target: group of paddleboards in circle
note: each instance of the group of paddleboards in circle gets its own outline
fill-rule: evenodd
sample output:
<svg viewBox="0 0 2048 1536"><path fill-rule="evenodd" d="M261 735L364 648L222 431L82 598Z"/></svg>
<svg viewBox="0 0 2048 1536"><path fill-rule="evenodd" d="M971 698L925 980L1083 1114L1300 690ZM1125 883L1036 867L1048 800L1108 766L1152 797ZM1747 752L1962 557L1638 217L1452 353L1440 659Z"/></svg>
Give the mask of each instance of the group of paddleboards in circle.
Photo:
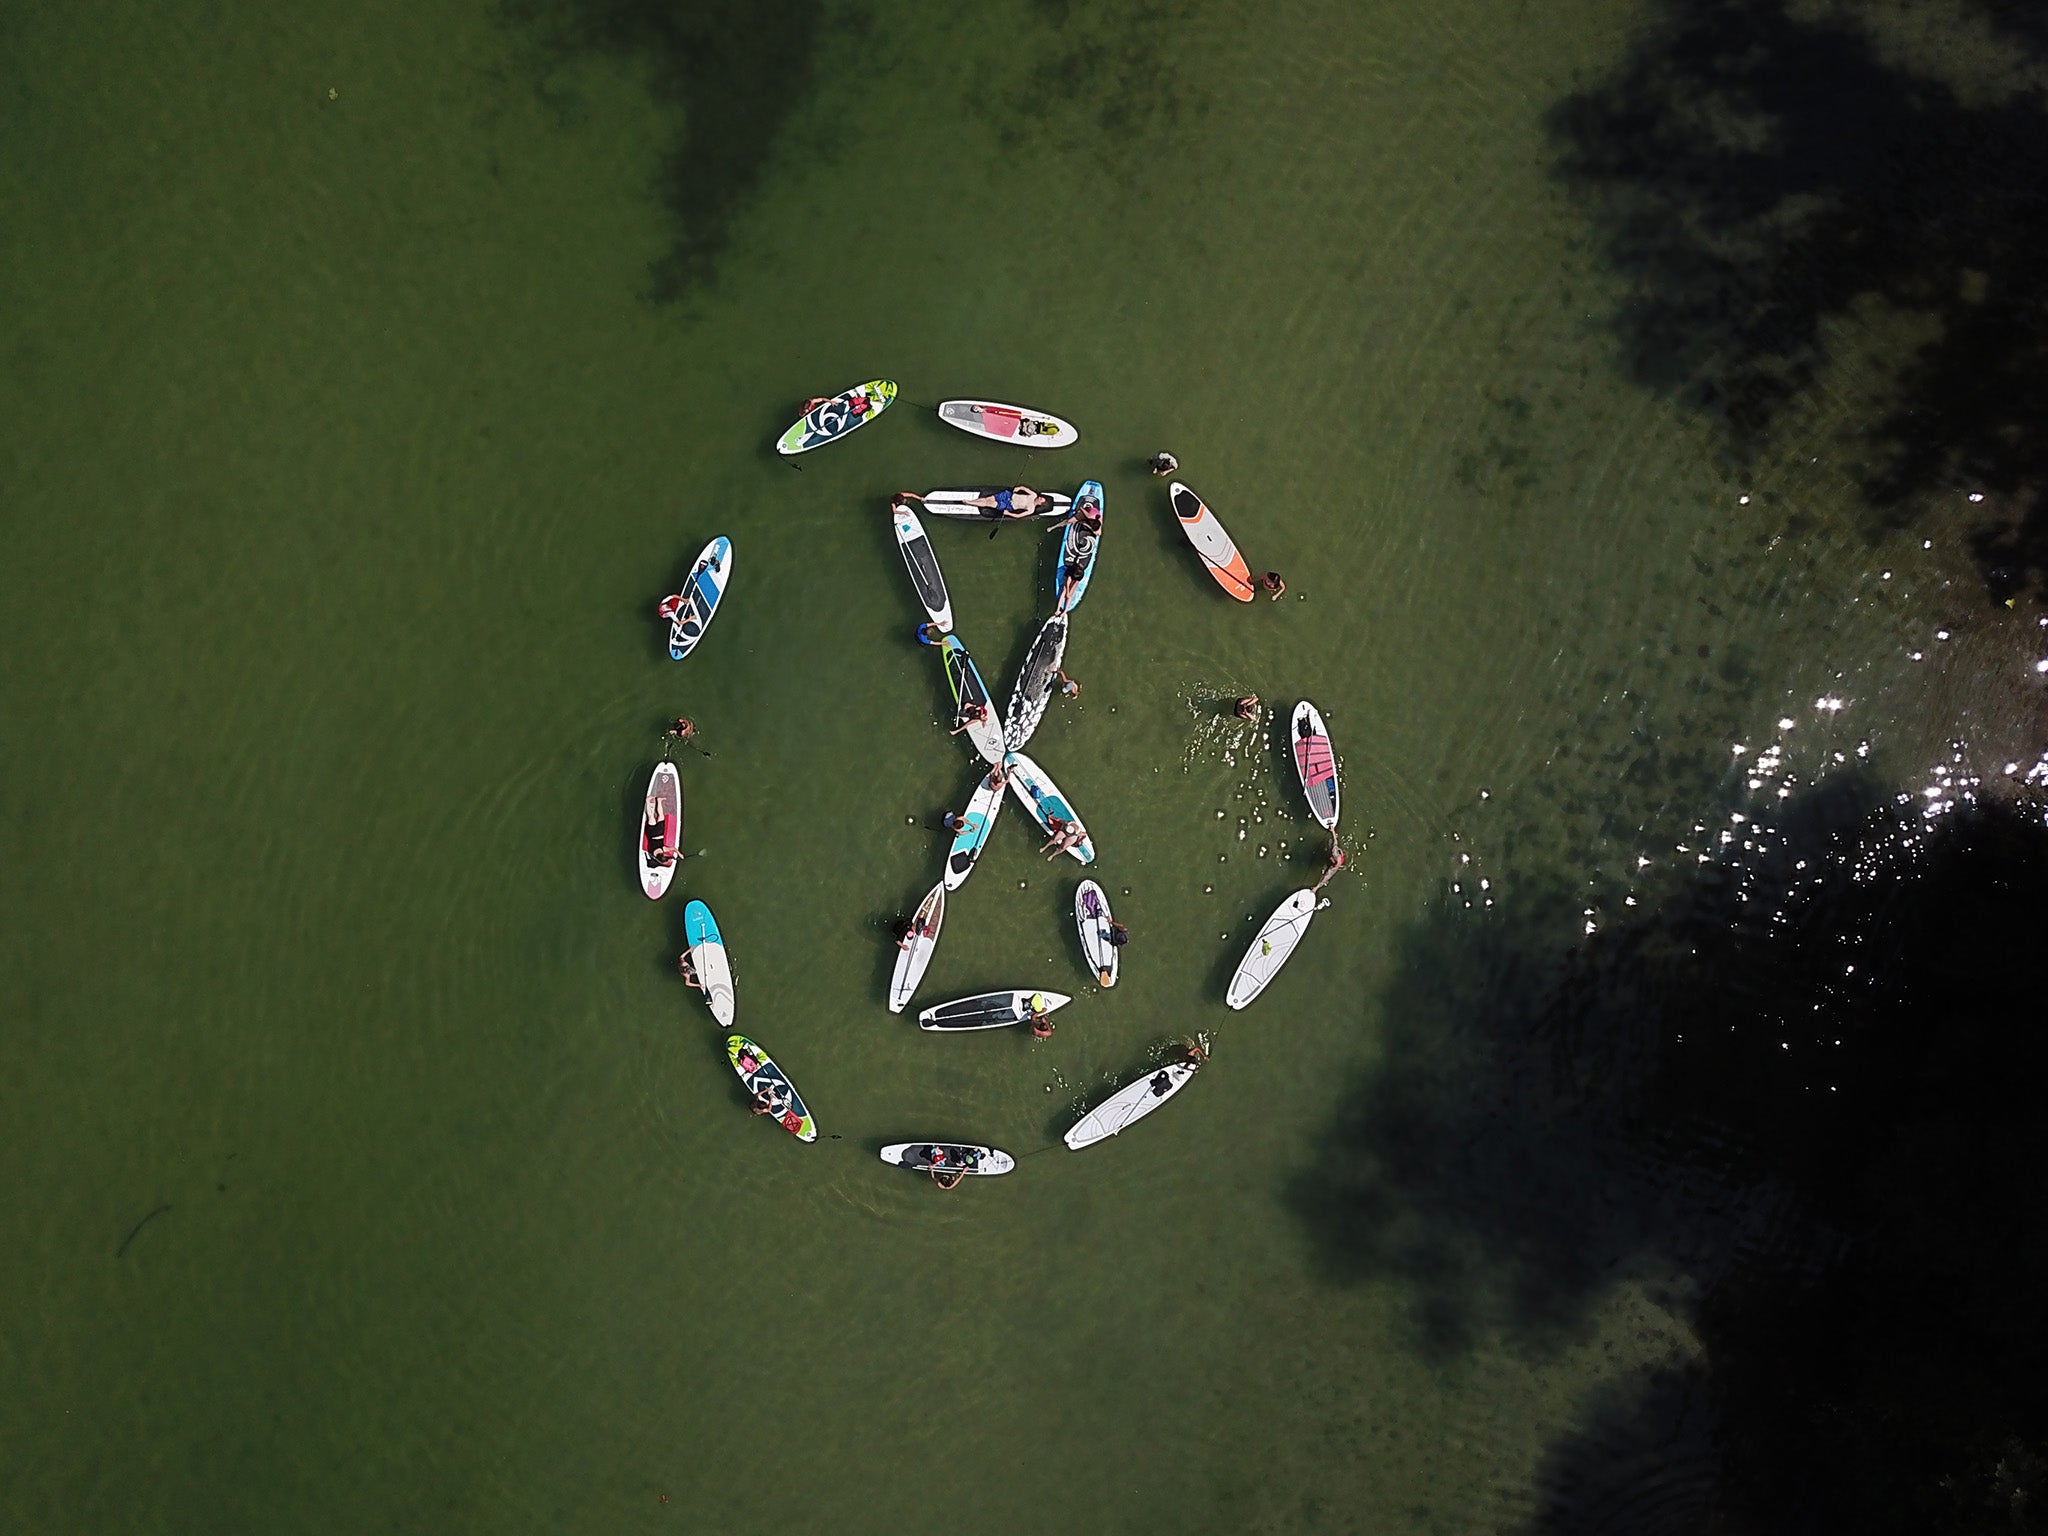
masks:
<svg viewBox="0 0 2048 1536"><path fill-rule="evenodd" d="M952 734L964 736L986 768L964 811L945 818L952 837L940 878L900 928L888 1009L904 1012L936 951L948 894L963 886L985 848L1008 789L1046 835L1039 852L1091 865L1097 853L1085 823L1048 773L1024 751L1056 695L1080 691L1062 669L1071 615L1087 593L1099 552L1106 503L1102 483L1089 479L1070 495L1022 486L943 488L891 497L893 533L926 621L918 625L919 642L938 650L955 707ZM1049 615L1034 639L1002 714L954 625L953 609L936 553L912 502L934 517L991 521L1043 519L1062 535ZM1178 1093L1207 1059L1206 1039L1198 1036L1081 1117L1062 1139L1071 1151L1113 1137ZM1292 894L1260 930L1226 988L1227 1005L1240 1010L1258 996L1292 952L1319 907L1318 892L1344 861L1333 843L1330 868L1315 887ZM1221 523L1194 492L1175 478L1168 487L1169 506L1209 573L1233 598L1250 603L1261 589L1277 599L1286 584L1272 571L1257 580ZM1050 1015L1073 999L1050 990L1010 987L924 1008L918 1022L927 1032L976 1031L1026 1023L1041 1040L1053 1033ZM651 899L665 895L682 860L683 789L676 765L664 758L650 778L637 841L642 888ZM704 546L681 590L660 603L672 659L686 659L699 645L729 586L733 549L721 535ZM874 379L831 397L813 397L776 447L792 457L833 442L884 414L899 396L895 381ZM988 400L951 400L935 408L941 422L994 442L1039 449L1070 447L1080 436L1072 425L1044 412ZM765 1050L743 1034L727 1034L728 1059L756 1108L805 1143L817 1139L816 1121L789 1077ZM678 965L721 1027L731 1030L735 1011L733 977L722 936L707 905L692 899L685 908L686 951ZM948 1190L969 1177L1009 1173L1016 1159L997 1148L962 1142L916 1141L881 1147L882 1161L928 1175ZM1289 747L1312 812L1323 827L1335 829L1339 796L1334 755L1319 712L1305 700L1294 711ZM1107 894L1094 879L1083 879L1074 895L1074 919L1084 961L1100 987L1116 986L1126 930L1112 915ZM1151 460L1154 473L1167 478L1179 468L1169 454ZM695 728L679 719L669 734L687 741ZM1257 701L1249 698L1238 712L1257 718Z"/></svg>

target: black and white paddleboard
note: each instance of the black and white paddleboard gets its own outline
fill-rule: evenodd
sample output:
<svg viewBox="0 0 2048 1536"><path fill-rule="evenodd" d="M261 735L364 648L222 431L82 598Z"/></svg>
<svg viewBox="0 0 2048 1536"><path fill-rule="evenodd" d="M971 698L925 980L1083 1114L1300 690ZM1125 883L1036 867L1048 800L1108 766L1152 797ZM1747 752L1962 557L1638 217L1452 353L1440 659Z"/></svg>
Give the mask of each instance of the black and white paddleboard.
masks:
<svg viewBox="0 0 2048 1536"><path fill-rule="evenodd" d="M1025 747L1042 720L1050 701L1055 684L1052 675L1062 662L1069 629L1067 615L1056 613L1047 619L1035 638L1015 683L1004 720L1004 739L1009 750L1016 751Z"/></svg>
<svg viewBox="0 0 2048 1536"><path fill-rule="evenodd" d="M905 1143L888 1145L880 1149L879 1156L886 1163L920 1172L943 1171L966 1175L993 1176L1010 1173L1016 1165L1011 1155L995 1148L972 1144L942 1143Z"/></svg>
<svg viewBox="0 0 2048 1536"><path fill-rule="evenodd" d="M892 505L895 536L918 599L936 628L943 633L953 629L953 617L945 580L922 524L907 504L895 501Z"/></svg>
<svg viewBox="0 0 2048 1536"><path fill-rule="evenodd" d="M981 994L926 1008L919 1016L920 1028L932 1031L958 1031L996 1028L1017 1024L1035 1016L1049 1014L1071 1001L1067 995L1045 990L1012 989Z"/></svg>
<svg viewBox="0 0 2048 1536"><path fill-rule="evenodd" d="M999 504L1006 499L1015 504L1021 502L1016 487L987 486L983 487L945 488L928 491L922 498L925 510L931 515L950 518L998 521L1014 515ZM1063 518L1071 508L1071 496L1065 493L1035 492L1038 500L1029 516L1036 518Z"/></svg>

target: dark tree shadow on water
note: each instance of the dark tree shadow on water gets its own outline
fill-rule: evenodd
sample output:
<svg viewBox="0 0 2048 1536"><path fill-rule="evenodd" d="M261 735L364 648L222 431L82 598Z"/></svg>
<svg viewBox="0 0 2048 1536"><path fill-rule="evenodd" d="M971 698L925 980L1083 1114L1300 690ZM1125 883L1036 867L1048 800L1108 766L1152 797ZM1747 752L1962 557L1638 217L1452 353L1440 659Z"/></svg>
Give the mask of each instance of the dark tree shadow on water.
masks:
<svg viewBox="0 0 2048 1536"><path fill-rule="evenodd" d="M2048 835L2039 806L1969 807L1932 826L1868 780L1850 778L1788 802L1748 856L1678 871L1626 918L1588 934L1528 915L1574 895L1555 891L1478 919L1461 909L1430 914L1408 938L1380 1063L1356 1083L1316 1159L1289 1192L1324 1270L1336 1281L1397 1280L1414 1299L1417 1346L1444 1355L1501 1331L1519 1348L1542 1352L1578 1338L1623 1277L1693 1321L1701 1349L1691 1362L1661 1360L1609 1387L1546 1460L1533 1532L1723 1529L1866 1532L2036 1530L2048 1519L2048 1131L2043 936L2048 933Z"/></svg>
<svg viewBox="0 0 2048 1536"><path fill-rule="evenodd" d="M1788 404L1815 387L1827 362L1827 326L1874 302L1915 320L1932 339L1880 363L1890 390L1851 431L1863 441L1863 494L1879 528L1910 521L1932 491L1982 490L1970 541L1988 589L2000 600L2028 588L2048 591L2048 436L2038 431L2048 390L2048 114L2038 92L1960 89L1933 68L1909 68L1865 23L1935 17L1934 0L1910 0L1882 11L1795 5L1786 0L1661 0L1622 64L1597 86L1567 98L1550 115L1560 174L1592 218L1603 258L1629 287L1613 320L1624 369L1635 380L1719 421L1738 454L1754 453ZM2048 65L2043 9L2000 0L1961 1L1982 16L2016 77Z"/></svg>
<svg viewBox="0 0 2048 1536"><path fill-rule="evenodd" d="M816 53L830 27L850 25L822 6L787 0L501 0L500 20L525 28L556 56L585 50L626 60L644 69L652 92L678 119L677 133L663 161L660 190L677 230L673 246L650 270L650 298L670 303L711 282L736 218L750 200L775 150L783 127L813 91Z"/></svg>

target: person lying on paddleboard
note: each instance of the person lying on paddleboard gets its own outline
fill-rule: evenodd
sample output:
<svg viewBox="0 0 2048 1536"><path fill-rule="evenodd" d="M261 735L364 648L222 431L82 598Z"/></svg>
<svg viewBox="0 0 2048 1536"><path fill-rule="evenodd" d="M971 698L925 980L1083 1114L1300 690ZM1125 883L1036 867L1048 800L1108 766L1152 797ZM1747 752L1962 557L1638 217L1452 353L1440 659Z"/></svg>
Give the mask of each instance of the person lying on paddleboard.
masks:
<svg viewBox="0 0 2048 1536"><path fill-rule="evenodd" d="M1012 488L977 497L968 504L989 512L991 519L1024 519L1037 515L1042 507L1049 509L1052 505L1051 498L1036 492L1027 486L1020 485Z"/></svg>
<svg viewBox="0 0 2048 1536"><path fill-rule="evenodd" d="M1053 818L1058 828L1051 840L1040 851L1046 853L1047 862L1051 862L1067 850L1078 847L1085 837L1085 831L1078 823L1060 822Z"/></svg>
<svg viewBox="0 0 2048 1536"><path fill-rule="evenodd" d="M644 830L652 855L662 851L666 840L666 827L667 817L658 800L650 794L646 802L644 814Z"/></svg>
<svg viewBox="0 0 2048 1536"><path fill-rule="evenodd" d="M899 921L898 928L897 948L908 951L919 938L928 936L935 931L933 927L921 924L914 919L907 921Z"/></svg>
<svg viewBox="0 0 2048 1536"><path fill-rule="evenodd" d="M976 725L986 722L990 717L990 710L988 705L978 702L970 702L963 707L958 717L959 722L949 734L958 735Z"/></svg>

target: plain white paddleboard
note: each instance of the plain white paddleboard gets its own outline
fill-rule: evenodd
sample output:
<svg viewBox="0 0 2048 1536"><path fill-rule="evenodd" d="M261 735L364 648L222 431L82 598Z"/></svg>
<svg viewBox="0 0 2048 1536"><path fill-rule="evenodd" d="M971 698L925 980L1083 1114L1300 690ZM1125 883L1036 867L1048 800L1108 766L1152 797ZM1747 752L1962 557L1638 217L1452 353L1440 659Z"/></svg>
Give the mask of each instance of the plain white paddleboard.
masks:
<svg viewBox="0 0 2048 1536"><path fill-rule="evenodd" d="M1176 1062L1162 1067L1119 1090L1076 1123L1063 1138L1069 1150L1079 1150L1116 1135L1166 1102L1192 1079L1198 1068L1186 1062Z"/></svg>
<svg viewBox="0 0 2048 1536"><path fill-rule="evenodd" d="M924 528L913 510L906 503L896 502L891 507L896 539L918 599L934 625L943 633L953 629L953 615L944 578Z"/></svg>
<svg viewBox="0 0 2048 1536"><path fill-rule="evenodd" d="M964 884L985 847L1003 802L1003 789L993 781L993 773L983 777L964 811L948 855L942 883L949 892Z"/></svg>
<svg viewBox="0 0 2048 1536"><path fill-rule="evenodd" d="M892 979L889 1008L892 1013L902 1013L919 983L935 950L944 916L945 887L943 882L934 886L921 903L913 921L913 934L906 947L900 947Z"/></svg>
<svg viewBox="0 0 2048 1536"><path fill-rule="evenodd" d="M1040 1017L1051 1014L1072 1000L1068 995L1041 989L1009 989L958 999L926 1009L919 1016L920 1028L934 1031L974 1030L1004 1027L1024 1022L1032 1016L1027 1005L1035 998L1041 1002Z"/></svg>
<svg viewBox="0 0 2048 1536"><path fill-rule="evenodd" d="M1078 432L1072 425L1056 417L1024 407L983 400L950 400L941 402L937 412L941 420L963 431L999 442L1030 448L1063 448L1078 441Z"/></svg>
<svg viewBox="0 0 2048 1536"><path fill-rule="evenodd" d="M685 934L693 970L699 979L705 1000L716 1021L727 1029L733 1025L735 1010L735 995L729 960L722 936L708 907L701 900L691 900L685 908Z"/></svg>
<svg viewBox="0 0 2048 1536"><path fill-rule="evenodd" d="M947 1169L967 1175L994 1176L1010 1173L1016 1165L1011 1155L995 1148L970 1144L920 1143L891 1144L880 1149L879 1158L886 1163L920 1172L931 1172L934 1166L932 1155L935 1149L943 1149L948 1156Z"/></svg>
<svg viewBox="0 0 2048 1536"><path fill-rule="evenodd" d="M655 802L665 819L663 847L678 853L682 828L682 791L678 769L672 762L664 761L656 766L648 784L647 799ZM679 858L665 865L657 864L652 857L654 849L647 834L645 809L643 804L637 851L641 880L645 894L652 899L660 899L671 885Z"/></svg>
<svg viewBox="0 0 2048 1536"><path fill-rule="evenodd" d="M1094 862L1095 850L1085 826L1057 786L1034 760L1022 752L1010 752L1005 759L1010 768L1009 787L1050 838L1049 818L1055 816L1082 827L1082 841L1065 851L1084 865Z"/></svg>
<svg viewBox="0 0 2048 1536"><path fill-rule="evenodd" d="M1113 987L1118 979L1119 948L1110 942L1111 909L1106 894L1097 882L1085 879L1076 891L1074 910L1083 955L1100 986ZM1091 897L1094 913L1090 913Z"/></svg>
<svg viewBox="0 0 2048 1536"><path fill-rule="evenodd" d="M1293 893L1279 905L1254 939L1230 981L1225 1001L1232 1010L1242 1009L1256 998L1290 957L1320 905L1315 889L1305 888Z"/></svg>
<svg viewBox="0 0 2048 1536"><path fill-rule="evenodd" d="M1290 753L1314 818L1326 829L1333 829L1339 817L1340 793L1333 749L1320 714L1311 702L1304 700L1297 704L1290 726Z"/></svg>

